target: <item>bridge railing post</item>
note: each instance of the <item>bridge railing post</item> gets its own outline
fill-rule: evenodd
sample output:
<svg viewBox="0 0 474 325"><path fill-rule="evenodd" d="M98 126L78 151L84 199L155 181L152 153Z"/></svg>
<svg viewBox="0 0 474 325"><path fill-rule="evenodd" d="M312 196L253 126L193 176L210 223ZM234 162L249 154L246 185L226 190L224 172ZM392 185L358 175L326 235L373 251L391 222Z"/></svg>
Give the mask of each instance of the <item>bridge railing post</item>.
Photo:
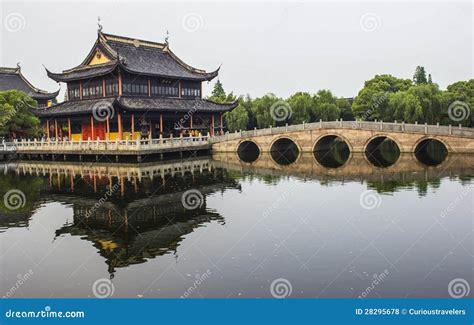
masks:
<svg viewBox="0 0 474 325"><path fill-rule="evenodd" d="M424 134L427 134L428 132L428 127L426 122L424 125Z"/></svg>
<svg viewBox="0 0 474 325"><path fill-rule="evenodd" d="M319 120L319 126L321 130L322 128L322 119Z"/></svg>
<svg viewBox="0 0 474 325"><path fill-rule="evenodd" d="M406 122L402 121L401 126L401 131L404 132L405 130L405 123Z"/></svg>
<svg viewBox="0 0 474 325"><path fill-rule="evenodd" d="M452 125L450 124L449 123L448 130L449 135L452 135Z"/></svg>

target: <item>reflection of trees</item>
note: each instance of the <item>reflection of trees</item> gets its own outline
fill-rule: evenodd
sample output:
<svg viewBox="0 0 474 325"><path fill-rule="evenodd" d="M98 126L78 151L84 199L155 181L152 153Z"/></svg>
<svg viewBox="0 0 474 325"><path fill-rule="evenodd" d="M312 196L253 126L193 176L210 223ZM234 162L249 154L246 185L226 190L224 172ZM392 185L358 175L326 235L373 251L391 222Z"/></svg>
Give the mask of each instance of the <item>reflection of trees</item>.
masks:
<svg viewBox="0 0 474 325"><path fill-rule="evenodd" d="M421 179L416 180L410 179L379 181L371 181L367 182L368 188L375 190L380 193L392 193L398 191L402 189L416 189L420 197L421 196L425 196L427 193L429 188L436 189L440 187L441 181L439 178L429 180Z"/></svg>
<svg viewBox="0 0 474 325"><path fill-rule="evenodd" d="M37 203L40 195L40 191L43 184L43 179L27 175L20 175L12 173L8 173L0 177L0 191L1 195L0 200L0 227L17 226L27 226L29 218L31 217L38 205ZM10 190L17 190L24 194L25 201L21 200L18 205L19 209L9 209L5 204L4 197Z"/></svg>

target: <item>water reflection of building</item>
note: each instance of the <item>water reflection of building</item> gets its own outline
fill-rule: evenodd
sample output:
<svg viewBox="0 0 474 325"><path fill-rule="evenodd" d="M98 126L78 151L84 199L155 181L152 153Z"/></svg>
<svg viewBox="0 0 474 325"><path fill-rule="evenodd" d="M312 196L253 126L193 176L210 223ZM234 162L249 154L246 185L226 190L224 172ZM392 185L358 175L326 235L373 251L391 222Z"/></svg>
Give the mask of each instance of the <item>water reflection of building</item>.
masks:
<svg viewBox="0 0 474 325"><path fill-rule="evenodd" d="M177 249L184 236L211 222L225 223L223 217L207 208L206 198L210 194L230 188L238 188L238 183L229 177L224 169L214 168L209 158L198 158L193 160L137 165L84 164L74 163L69 164L49 162L18 162L10 165L13 172L6 175L10 177L33 175L42 180L42 184L37 202L42 203L53 201L71 206L73 210L73 221L56 230L56 236L68 235L79 236L83 239L92 242L101 256L105 257L111 277L117 268L144 262L149 259L169 253L177 253ZM197 190L198 202L186 210L182 201L190 190Z"/></svg>

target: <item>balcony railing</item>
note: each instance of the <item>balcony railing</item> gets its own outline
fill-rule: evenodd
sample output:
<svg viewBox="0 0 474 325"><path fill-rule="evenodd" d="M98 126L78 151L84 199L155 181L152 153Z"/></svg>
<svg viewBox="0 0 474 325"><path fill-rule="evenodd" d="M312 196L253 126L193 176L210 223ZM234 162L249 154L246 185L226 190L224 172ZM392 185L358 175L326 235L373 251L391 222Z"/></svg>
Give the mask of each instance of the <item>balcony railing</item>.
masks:
<svg viewBox="0 0 474 325"><path fill-rule="evenodd" d="M117 153L124 152L134 152L138 153L142 152L170 150L188 149L209 145L209 137L205 136L197 137L184 137L164 138L140 140L89 140L79 141L43 139L39 140L35 139L31 140L18 140L11 143L3 143L8 148L15 148L11 150L21 153L42 153L40 152L75 153L108 152L112 151Z"/></svg>

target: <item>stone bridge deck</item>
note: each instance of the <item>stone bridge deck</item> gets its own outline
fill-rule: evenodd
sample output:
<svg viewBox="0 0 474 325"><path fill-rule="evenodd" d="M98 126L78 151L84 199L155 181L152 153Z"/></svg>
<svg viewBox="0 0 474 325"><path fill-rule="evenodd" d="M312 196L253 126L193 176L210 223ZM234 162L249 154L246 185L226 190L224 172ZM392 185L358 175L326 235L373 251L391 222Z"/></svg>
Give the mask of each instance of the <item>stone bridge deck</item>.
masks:
<svg viewBox="0 0 474 325"><path fill-rule="evenodd" d="M445 145L449 152L464 153L474 153L474 128L469 128L458 126L423 125L415 124L376 122L352 121L335 121L331 122L320 122L239 132L224 135L210 138L213 152L236 152L243 141L253 141L262 153L272 151L273 144L280 138L287 138L294 142L301 152L313 152L318 141L328 135L335 135L346 142L351 152L365 152L368 144L373 140L380 137L385 137L394 141L398 146L401 152L414 152L419 143L426 139L436 139Z"/></svg>

